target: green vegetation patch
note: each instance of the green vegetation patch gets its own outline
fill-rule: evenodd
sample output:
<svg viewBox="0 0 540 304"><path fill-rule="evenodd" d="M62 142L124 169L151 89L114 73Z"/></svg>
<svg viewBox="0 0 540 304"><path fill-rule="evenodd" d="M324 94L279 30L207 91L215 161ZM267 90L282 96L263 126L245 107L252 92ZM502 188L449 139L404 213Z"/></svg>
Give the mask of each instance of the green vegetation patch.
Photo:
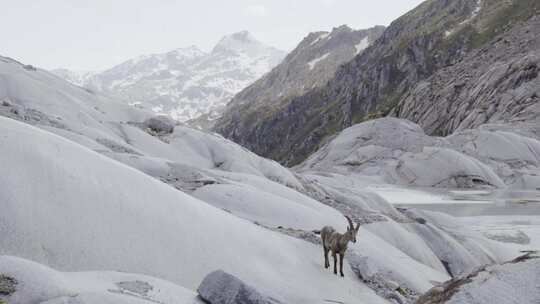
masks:
<svg viewBox="0 0 540 304"><path fill-rule="evenodd" d="M511 4L497 11L492 15L485 18L485 23L479 25L480 29L471 34L470 46L474 48L479 48L499 34L509 29L516 24L527 20L533 16L540 13L540 1L536 0L514 0Z"/></svg>

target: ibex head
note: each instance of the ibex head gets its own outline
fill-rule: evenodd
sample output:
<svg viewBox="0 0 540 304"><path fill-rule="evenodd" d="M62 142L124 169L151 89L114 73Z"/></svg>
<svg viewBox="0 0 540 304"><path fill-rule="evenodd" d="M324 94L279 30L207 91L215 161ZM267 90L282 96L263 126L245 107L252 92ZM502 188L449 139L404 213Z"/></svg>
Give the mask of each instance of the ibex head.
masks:
<svg viewBox="0 0 540 304"><path fill-rule="evenodd" d="M349 225L347 228L347 232L345 234L350 241L354 243L356 243L356 236L358 232L360 224L358 222L355 228L352 220L349 216L345 216L348 221Z"/></svg>

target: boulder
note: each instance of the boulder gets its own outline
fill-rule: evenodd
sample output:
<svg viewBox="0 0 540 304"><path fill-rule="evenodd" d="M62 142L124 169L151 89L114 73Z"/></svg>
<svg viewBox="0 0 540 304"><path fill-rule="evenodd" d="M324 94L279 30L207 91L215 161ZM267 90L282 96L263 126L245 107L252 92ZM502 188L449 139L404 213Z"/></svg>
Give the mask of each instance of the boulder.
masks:
<svg viewBox="0 0 540 304"><path fill-rule="evenodd" d="M145 127L150 129L154 132L158 133L159 134L168 134L172 133L176 125L176 122L170 118L166 116L156 116L148 119L144 122Z"/></svg>
<svg viewBox="0 0 540 304"><path fill-rule="evenodd" d="M2 100L1 104L3 105L1 106L9 107L13 106L12 102L10 100L4 99L6 100Z"/></svg>
<svg viewBox="0 0 540 304"><path fill-rule="evenodd" d="M246 284L236 277L221 270L217 270L207 275L203 280L197 290L200 296L206 303L213 304L277 304L281 302L269 297L261 294L254 288Z"/></svg>

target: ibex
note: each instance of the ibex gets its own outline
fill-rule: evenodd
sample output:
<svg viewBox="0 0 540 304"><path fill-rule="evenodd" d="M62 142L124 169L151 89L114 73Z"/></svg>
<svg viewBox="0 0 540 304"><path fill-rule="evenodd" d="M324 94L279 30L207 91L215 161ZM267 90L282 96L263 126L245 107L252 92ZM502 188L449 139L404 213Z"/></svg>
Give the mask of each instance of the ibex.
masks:
<svg viewBox="0 0 540 304"><path fill-rule="evenodd" d="M343 269L343 260L346 249L347 251L348 242L351 241L356 244L356 237L360 225L358 222L356 228L354 227L353 222L349 216L345 216L348 222L347 232L343 234L336 232L334 228L329 226L322 227L321 233L321 237L323 245L325 262L325 267L326 269L330 267L328 256L329 251L332 251L332 255L334 260L334 274L338 275L337 274L337 254L340 258L340 275L344 278Z"/></svg>

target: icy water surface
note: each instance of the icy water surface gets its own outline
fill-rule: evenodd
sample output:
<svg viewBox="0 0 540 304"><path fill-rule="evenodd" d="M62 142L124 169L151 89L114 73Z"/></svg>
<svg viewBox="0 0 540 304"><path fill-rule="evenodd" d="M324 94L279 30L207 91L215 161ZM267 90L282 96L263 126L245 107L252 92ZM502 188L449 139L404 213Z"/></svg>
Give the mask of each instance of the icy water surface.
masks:
<svg viewBox="0 0 540 304"><path fill-rule="evenodd" d="M461 190L409 188L399 188L391 186L375 186L371 189L396 206L407 208L415 208L445 213L456 216L463 225L481 233L487 238L504 243L515 248L516 252L531 250L540 250L540 191L506 190Z"/></svg>
<svg viewBox="0 0 540 304"><path fill-rule="evenodd" d="M396 206L408 208L415 208L446 213L458 217L481 216L523 215L530 216L540 216L540 191L510 190L459 190L412 188L414 189L390 187L374 187L371 189L383 197Z"/></svg>

